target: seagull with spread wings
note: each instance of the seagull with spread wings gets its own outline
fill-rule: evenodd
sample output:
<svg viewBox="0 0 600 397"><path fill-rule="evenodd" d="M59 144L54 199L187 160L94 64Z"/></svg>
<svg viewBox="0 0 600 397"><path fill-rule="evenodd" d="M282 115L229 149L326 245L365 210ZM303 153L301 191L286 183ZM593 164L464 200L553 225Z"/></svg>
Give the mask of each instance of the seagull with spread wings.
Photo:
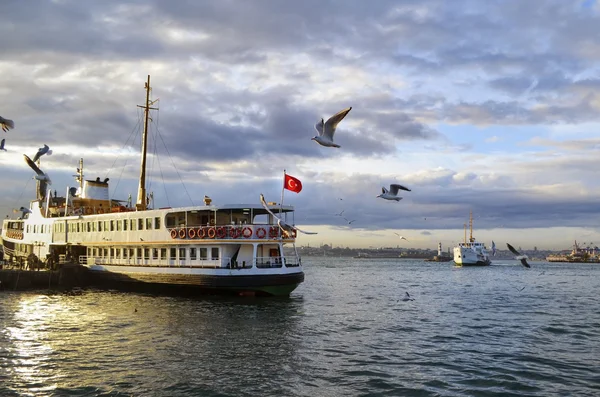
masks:
<svg viewBox="0 0 600 397"><path fill-rule="evenodd" d="M508 243L507 242L507 246L510 251L515 255L517 260L520 260L521 263L524 267L529 268L531 267L528 263L527 261L528 257L527 255L523 255L519 252L511 245Z"/></svg>
<svg viewBox="0 0 600 397"><path fill-rule="evenodd" d="M47 186L51 185L51 181L48 175L41 170L28 156L24 154L24 158L26 162L32 169L37 174L33 177L40 182L38 191L39 195L38 199L39 198L46 198Z"/></svg>
<svg viewBox="0 0 600 397"><path fill-rule="evenodd" d="M38 161L40 157L44 155L44 154L49 155L53 154L52 153L52 150L49 149L48 145L44 144L43 147L39 148L33 159L33 161L34 163Z"/></svg>
<svg viewBox="0 0 600 397"><path fill-rule="evenodd" d="M286 223L282 220L274 213L270 209L267 203L264 198L264 196L261 192L260 197L261 203L265 210L276 219L277 219L277 223L282 232L282 235L286 238L292 236L294 230L305 234L318 234L315 232L310 232L302 230L294 226L290 225Z"/></svg>
<svg viewBox="0 0 600 397"><path fill-rule="evenodd" d="M411 189L399 184L391 184L389 190L384 187L382 187L382 194L378 195L377 198L382 198L386 200L393 200L398 201L402 200L402 197L399 197L398 194L399 190L411 191Z"/></svg>
<svg viewBox="0 0 600 397"><path fill-rule="evenodd" d="M0 116L0 127L1 127L3 131L7 132L8 130L13 129L15 125L13 120L6 119Z"/></svg>
<svg viewBox="0 0 600 397"><path fill-rule="evenodd" d="M405 237L398 234L399 233L394 232L394 235L395 233L398 237L399 235L400 240L404 240L408 241Z"/></svg>
<svg viewBox="0 0 600 397"><path fill-rule="evenodd" d="M326 147L331 147L340 148L340 145L333 142L333 137L336 130L337 126L344 118L350 111L353 107L349 107L332 116L325 122L323 118L315 126L316 130L318 131L319 135L310 139L315 141L319 144Z"/></svg>

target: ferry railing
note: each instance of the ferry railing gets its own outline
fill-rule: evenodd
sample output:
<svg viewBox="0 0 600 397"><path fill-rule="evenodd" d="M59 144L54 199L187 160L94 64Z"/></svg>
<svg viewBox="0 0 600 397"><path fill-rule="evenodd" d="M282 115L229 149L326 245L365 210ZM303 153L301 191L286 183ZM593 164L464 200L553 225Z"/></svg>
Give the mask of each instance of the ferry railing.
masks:
<svg viewBox="0 0 600 397"><path fill-rule="evenodd" d="M256 268L281 268L283 265L283 260L285 263L285 267L299 267L300 263L298 258L294 256L286 256L282 257L278 256L268 257L256 257Z"/></svg>
<svg viewBox="0 0 600 397"><path fill-rule="evenodd" d="M166 267L177 267L200 268L223 268L223 263L228 264L231 262L231 258L227 257L216 259L194 259L190 260L176 259L171 258L169 259L132 258L116 258L108 257L80 256L79 259L79 263L83 265L94 265L131 266Z"/></svg>

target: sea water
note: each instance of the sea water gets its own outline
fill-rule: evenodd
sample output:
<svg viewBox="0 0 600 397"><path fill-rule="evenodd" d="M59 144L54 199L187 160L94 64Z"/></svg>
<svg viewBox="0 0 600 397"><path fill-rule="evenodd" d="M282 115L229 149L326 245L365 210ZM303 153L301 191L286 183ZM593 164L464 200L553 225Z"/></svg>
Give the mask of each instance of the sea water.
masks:
<svg viewBox="0 0 600 397"><path fill-rule="evenodd" d="M289 298L209 297L188 298L90 290L75 294L46 291L0 291L0 396L600 396L600 265L532 262L532 269L525 269L515 260L495 261L491 267L471 268L417 260L328 258L304 257L306 280ZM415 300L402 301L406 291Z"/></svg>

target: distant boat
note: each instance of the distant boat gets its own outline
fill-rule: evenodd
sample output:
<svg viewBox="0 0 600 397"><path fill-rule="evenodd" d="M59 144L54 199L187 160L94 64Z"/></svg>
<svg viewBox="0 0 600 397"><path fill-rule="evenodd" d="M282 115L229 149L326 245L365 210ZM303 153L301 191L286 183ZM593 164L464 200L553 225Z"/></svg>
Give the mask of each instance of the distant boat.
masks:
<svg viewBox="0 0 600 397"><path fill-rule="evenodd" d="M546 261L551 262L580 263L600 263L600 255L599 251L597 247L580 248L576 241L574 243L572 252L569 254L552 254L546 257Z"/></svg>
<svg viewBox="0 0 600 397"><path fill-rule="evenodd" d="M484 244L484 243L477 242L473 236L473 223L472 212L470 212L470 218L469 222L470 228L470 235L469 240L467 240L466 229L466 224L464 225L465 229L464 228L465 237L464 242L459 243L458 246L454 247L454 262L460 266L486 266L491 264L488 253Z"/></svg>

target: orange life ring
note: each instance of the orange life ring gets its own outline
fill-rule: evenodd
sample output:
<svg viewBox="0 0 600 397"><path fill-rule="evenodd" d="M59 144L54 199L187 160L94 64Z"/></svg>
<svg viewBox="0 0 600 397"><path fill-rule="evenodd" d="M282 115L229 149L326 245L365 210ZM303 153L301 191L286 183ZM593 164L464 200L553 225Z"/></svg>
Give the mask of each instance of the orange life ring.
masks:
<svg viewBox="0 0 600 397"><path fill-rule="evenodd" d="M88 215L92 213L92 209L89 207L88 206L85 210L85 214L89 214Z"/></svg>
<svg viewBox="0 0 600 397"><path fill-rule="evenodd" d="M216 229L216 237L220 239L224 238L226 234L226 231L224 227L220 227Z"/></svg>
<svg viewBox="0 0 600 397"><path fill-rule="evenodd" d="M193 239L196 237L196 230L194 228L190 228L188 231L188 238Z"/></svg>
<svg viewBox="0 0 600 397"><path fill-rule="evenodd" d="M178 234L176 229L171 229L170 235L172 239L175 239L176 238Z"/></svg>
<svg viewBox="0 0 600 397"><path fill-rule="evenodd" d="M245 238L251 238L253 233L251 228L249 227L244 227L242 230L242 236Z"/></svg>
<svg viewBox="0 0 600 397"><path fill-rule="evenodd" d="M207 232L208 238L215 238L216 234L216 231L214 227L210 227Z"/></svg>
<svg viewBox="0 0 600 397"><path fill-rule="evenodd" d="M278 235L278 227L274 226L271 226L269 230L269 237L274 238L276 238Z"/></svg>
<svg viewBox="0 0 600 397"><path fill-rule="evenodd" d="M186 232L185 228L181 228L178 233L179 237L179 238L184 239L186 236Z"/></svg>
<svg viewBox="0 0 600 397"><path fill-rule="evenodd" d="M231 227L229 234L230 238L235 239L239 238L241 232L239 228L235 227Z"/></svg>
<svg viewBox="0 0 600 397"><path fill-rule="evenodd" d="M197 233L198 238L202 239L205 238L206 234L206 230L204 228L200 227L199 226Z"/></svg>
<svg viewBox="0 0 600 397"><path fill-rule="evenodd" d="M265 229L261 227L256 230L256 237L260 239L263 239L266 235L267 233Z"/></svg>
<svg viewBox="0 0 600 397"><path fill-rule="evenodd" d="M100 208L96 211L97 214L101 214L105 212L102 210L104 209Z"/></svg>

